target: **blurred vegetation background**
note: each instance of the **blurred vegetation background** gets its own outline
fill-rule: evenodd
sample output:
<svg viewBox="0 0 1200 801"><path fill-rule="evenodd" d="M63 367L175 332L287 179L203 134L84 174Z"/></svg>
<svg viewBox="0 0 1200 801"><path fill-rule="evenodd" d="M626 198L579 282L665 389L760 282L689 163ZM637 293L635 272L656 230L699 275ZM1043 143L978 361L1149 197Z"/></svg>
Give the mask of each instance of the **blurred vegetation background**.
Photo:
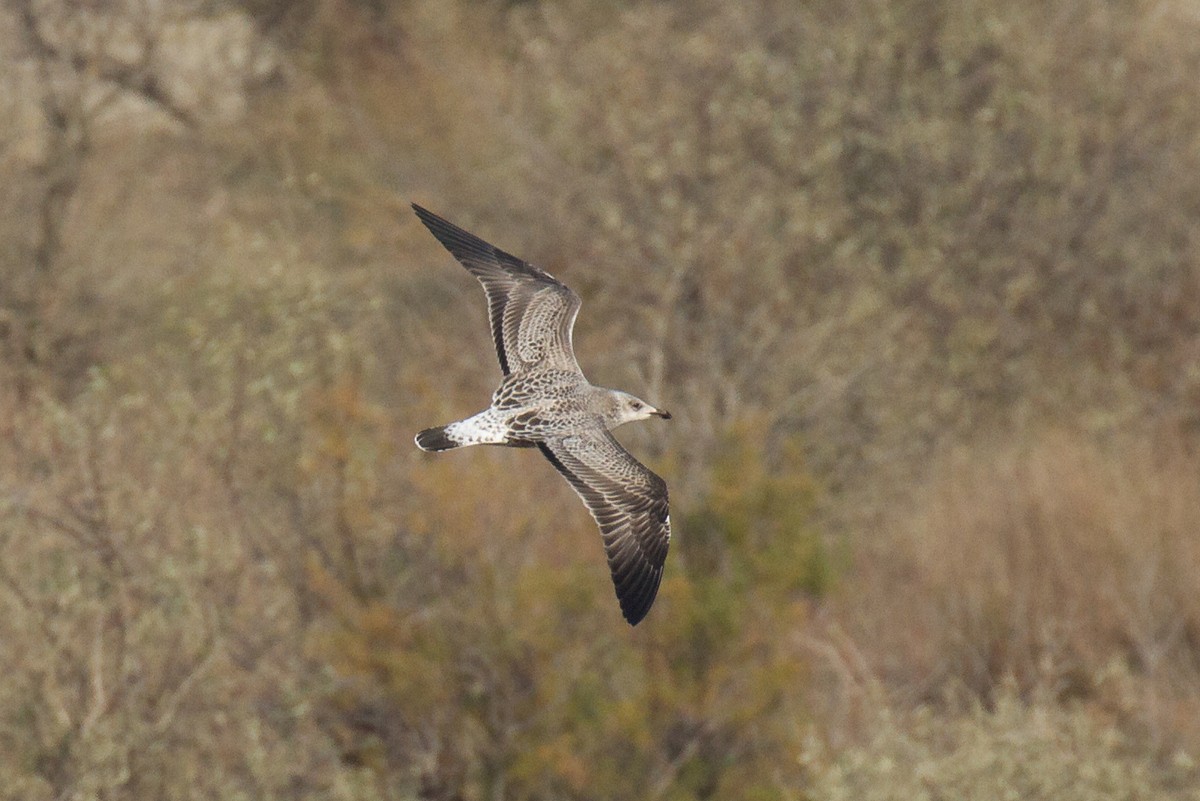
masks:
<svg viewBox="0 0 1200 801"><path fill-rule="evenodd" d="M1189 0L959 0L675 0L4 0L0 23L0 799L637 799L1200 798L1200 102L1200 7ZM572 493L536 454L485 449L433 459L415 451L412 433L480 408L496 380L480 290L408 213L415 199L564 278L586 299L576 336L588 376L670 407L674 421L621 433L671 484L677 532L659 601L644 625L629 630L618 614L593 524Z"/></svg>

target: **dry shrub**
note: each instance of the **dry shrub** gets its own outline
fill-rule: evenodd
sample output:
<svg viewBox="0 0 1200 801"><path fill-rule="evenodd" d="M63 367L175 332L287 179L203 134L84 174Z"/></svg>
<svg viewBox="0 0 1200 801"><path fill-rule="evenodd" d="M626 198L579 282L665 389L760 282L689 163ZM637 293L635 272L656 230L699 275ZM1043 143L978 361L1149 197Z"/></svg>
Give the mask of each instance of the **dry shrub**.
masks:
<svg viewBox="0 0 1200 801"><path fill-rule="evenodd" d="M215 264L164 277L128 299L126 323L142 335L109 349L105 364L89 368L79 389L62 397L54 380L15 357L0 365L0 633L5 642L0 708L0 773L12 779L16 797L269 797L278 792L354 798L329 739L309 712L320 678L301 650L309 601L303 568L309 553L367 584L380 580L346 545L384 540L401 512L383 506L375 487L388 479L389 451L375 405L362 398L355 381L359 356L346 347L354 326L371 317L369 301L346 315L319 272L299 259L294 240L230 225L198 231L198 249Z"/></svg>
<svg viewBox="0 0 1200 801"><path fill-rule="evenodd" d="M810 776L807 797L827 801L934 801L938 799L982 799L1017 798L1033 801L1096 801L1100 799L1189 800L1200 798L1200 775L1194 762L1181 755L1159 766L1143 757L1144 744L1078 709L1066 709L1044 698L1028 704L1013 686L1000 686L991 711L977 705L964 712L946 717L925 706L910 713L878 711L872 716L872 733L865 744L833 754L813 746L802 757Z"/></svg>
<svg viewBox="0 0 1200 801"><path fill-rule="evenodd" d="M271 572L247 562L243 544L225 511L225 500L213 462L190 456L198 413L190 404L157 404L144 392L121 390L97 375L69 407L42 396L4 409L12 423L0 461L0 633L7 644L1 665L5 678L0 696L0 772L27 783L29 797L83 798L114 794L126 797L171 796L187 780L218 793L287 781L260 763L281 740L271 733L236 755L227 742L250 735L251 718L236 711L250 698L281 712L296 684L279 670L277 645L290 616L276 589L259 585ZM285 712L279 722L300 741L312 741ZM260 661L256 671L245 670L243 660ZM262 635L266 626L275 629L275 643ZM248 770L245 782L230 777L240 769ZM220 772L201 767L215 763L225 765Z"/></svg>
<svg viewBox="0 0 1200 801"><path fill-rule="evenodd" d="M314 560L309 577L321 611L308 632L309 653L329 666L334 680L321 702L321 717L348 765L368 767L387 787L432 797L574 798L623 797L773 797L797 779L791 758L799 747L797 718L804 714L796 688L806 680L808 661L793 641L775 635L785 627L803 625L808 609L799 599L823 589L830 568L810 526L812 488L796 463L765 471L751 459L758 445L742 431L742 442L719 468L720 487L696 511L678 508L680 540L651 618L633 631L619 617L593 522L558 476L535 452L479 449L433 457L420 455L405 485L405 514L390 542L359 541L362 553L391 565L389 585L362 592Z"/></svg>
<svg viewBox="0 0 1200 801"><path fill-rule="evenodd" d="M895 527L870 544L846 603L869 633L860 639L877 674L889 685L927 699L939 698L948 687L990 700L1000 683L1011 676L1020 689L1047 688L1059 697L1095 700L1155 734L1200 734L1180 711L1200 709L1200 598L1195 589L1200 570L1200 485L1196 484L1200 455L1181 439L1124 437L1102 445L1076 433L1052 432L1018 443L992 443L949 453L934 466L928 483Z"/></svg>
<svg viewBox="0 0 1200 801"><path fill-rule="evenodd" d="M1197 20L1167 3L1130 0L1106 4L923 0L801 4L772 0L750 3L627 4L609 14L571 1L520 5L512 14L519 37L516 112L538 136L537 169L513 178L506 217L528 210L531 232L551 217L555 230L536 238L571 246L546 255L578 270L566 275L593 298L580 322L585 336L597 327L614 358L604 368L629 372L681 409L676 446L690 466L710 459L716 430L748 410L770 416L781 429L803 432L813 467L837 485L870 486L856 501L883 505L892 487L876 480L881 472L903 486L913 462L999 418L1132 416L1156 402L1191 409L1199 391L1190 332L1200 325L1195 176L1200 173L1200 110L1184 102L1180 77L1200 69Z"/></svg>
<svg viewBox="0 0 1200 801"><path fill-rule="evenodd" d="M244 3L278 33L287 67L236 125L64 139L59 158L26 152L23 129L0 126L0 296L0 640L0 768L19 797L648 797L776 797L792 787L809 665L799 648L812 606L838 572L810 508L826 498L844 515L910 492L923 455L998 418L1077 417L1096 428L1195 400L1197 107L1186 79L1198 65L1194 20L1151 0L1069 5L1028 2L678 3L258 2ZM1159 735L1194 725L1196 614L1189 591L1195 464L1188 451L1062 435L1048 444L983 448L975 458L946 458L912 515L859 564L864 593L841 604L864 658L853 670L925 699L954 684L994 701L999 677L1090 699ZM655 617L631 634L617 616L593 525L570 491L536 454L477 451L432 459L411 448L412 430L479 408L496 375L477 287L406 213L411 194L559 274L588 298L576 341L593 379L642 391L677 411L672 426L622 432L671 479L679 534ZM10 82L4 106L64 84ZM1035 733L1019 725L994 748L1019 754ZM179 5L180 14L229 10L221 2ZM938 724L902 719L922 737ZM36 107L37 129L60 116ZM39 240L38 209L55 224ZM496 498L502 482L519 509ZM65 169L71 192L49 179Z"/></svg>

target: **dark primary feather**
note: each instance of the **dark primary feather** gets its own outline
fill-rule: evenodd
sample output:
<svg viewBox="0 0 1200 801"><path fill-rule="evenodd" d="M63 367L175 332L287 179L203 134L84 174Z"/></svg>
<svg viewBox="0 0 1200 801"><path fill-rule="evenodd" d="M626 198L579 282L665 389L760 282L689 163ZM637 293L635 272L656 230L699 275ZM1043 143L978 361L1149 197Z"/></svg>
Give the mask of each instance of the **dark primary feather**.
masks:
<svg viewBox="0 0 1200 801"><path fill-rule="evenodd" d="M414 211L430 231L457 260L481 282L488 298L490 323L500 365L505 375L538 366L544 366L579 371L572 347L571 330L580 305L579 297L568 287L544 271L492 245L417 204L413 204Z"/></svg>
<svg viewBox="0 0 1200 801"><path fill-rule="evenodd" d="M600 528L615 589L624 617L632 626L643 619L653 603L659 587L670 540L669 501L665 482L633 457L608 431L599 427L588 433L548 439L538 444L542 451L582 498Z"/></svg>

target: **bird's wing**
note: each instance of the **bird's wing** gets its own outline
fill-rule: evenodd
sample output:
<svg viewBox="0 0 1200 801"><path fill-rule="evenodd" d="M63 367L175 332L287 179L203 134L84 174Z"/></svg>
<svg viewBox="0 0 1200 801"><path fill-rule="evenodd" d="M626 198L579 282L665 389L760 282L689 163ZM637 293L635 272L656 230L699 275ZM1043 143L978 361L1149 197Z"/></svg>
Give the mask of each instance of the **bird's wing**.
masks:
<svg viewBox="0 0 1200 801"><path fill-rule="evenodd" d="M568 287L544 271L492 245L420 206L412 204L417 216L452 255L482 283L488 300L491 328L502 370L505 375L535 367L547 367L580 372L572 347L572 328L581 303L577 295Z"/></svg>
<svg viewBox="0 0 1200 801"><path fill-rule="evenodd" d="M665 481L638 461L618 443L609 431L598 424L595 428L582 433L548 439L538 444L541 450L581 497L600 528L617 596L625 619L633 626L641 621L653 603L661 580L670 538L668 490Z"/></svg>

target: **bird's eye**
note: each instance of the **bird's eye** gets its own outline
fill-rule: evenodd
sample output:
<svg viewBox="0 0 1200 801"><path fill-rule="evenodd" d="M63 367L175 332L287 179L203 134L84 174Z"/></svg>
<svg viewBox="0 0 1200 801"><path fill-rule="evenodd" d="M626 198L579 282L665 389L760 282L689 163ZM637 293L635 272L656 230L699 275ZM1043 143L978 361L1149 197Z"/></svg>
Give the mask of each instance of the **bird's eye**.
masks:
<svg viewBox="0 0 1200 801"><path fill-rule="evenodd" d="M643 406L643 404L639 402L634 402L631 407L635 410L640 410Z"/></svg>

